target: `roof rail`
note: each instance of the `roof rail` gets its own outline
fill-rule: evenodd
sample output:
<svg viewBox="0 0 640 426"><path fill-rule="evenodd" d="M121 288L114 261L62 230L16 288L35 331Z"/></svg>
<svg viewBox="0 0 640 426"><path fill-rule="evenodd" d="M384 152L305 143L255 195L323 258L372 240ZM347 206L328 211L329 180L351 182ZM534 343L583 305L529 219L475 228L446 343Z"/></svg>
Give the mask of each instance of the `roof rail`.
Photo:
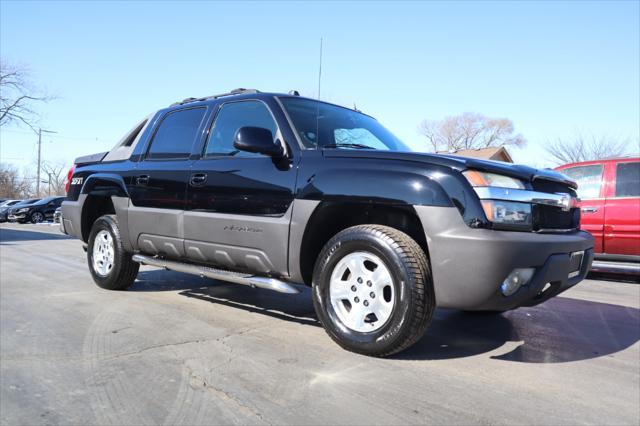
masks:
<svg viewBox="0 0 640 426"><path fill-rule="evenodd" d="M198 98L190 97L172 104L169 106L176 106L198 101L203 101L207 100L220 98L220 97L237 95L242 94L251 94L260 93L260 91L256 89L237 88L225 93L203 97Z"/></svg>
<svg viewBox="0 0 640 426"><path fill-rule="evenodd" d="M216 99L221 97L234 95L243 94L253 94L260 93L260 91L256 89L255 89L236 88L238 89L234 89L227 93L224 93L207 97L207 99Z"/></svg>

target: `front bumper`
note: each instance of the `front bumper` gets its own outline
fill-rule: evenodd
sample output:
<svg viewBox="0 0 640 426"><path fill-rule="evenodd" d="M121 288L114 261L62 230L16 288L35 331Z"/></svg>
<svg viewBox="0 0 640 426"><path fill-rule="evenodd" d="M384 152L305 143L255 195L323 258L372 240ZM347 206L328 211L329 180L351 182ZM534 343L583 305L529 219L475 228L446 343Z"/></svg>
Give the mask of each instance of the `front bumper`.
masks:
<svg viewBox="0 0 640 426"><path fill-rule="evenodd" d="M8 220L9 222L24 221L26 220L26 213L22 213L18 214L14 214L8 215Z"/></svg>
<svg viewBox="0 0 640 426"><path fill-rule="evenodd" d="M504 310L541 303L580 282L588 273L593 257L593 237L585 231L568 234L542 234L526 232L501 231L469 228L463 221L457 208L415 206L426 234L437 305L443 307L470 310ZM536 268L530 281L508 298L501 293L500 285L515 268ZM569 261L571 253L584 251L583 259L576 275L569 278L572 268Z"/></svg>
<svg viewBox="0 0 640 426"><path fill-rule="evenodd" d="M537 268L530 282L523 286L514 294L510 296L504 296L499 289L483 304L472 310L504 311L521 306L533 306L543 302L561 293L583 280L589 271L593 257L593 249L586 249L577 275L569 277L570 268L569 263L570 253L554 254L550 255L545 264Z"/></svg>

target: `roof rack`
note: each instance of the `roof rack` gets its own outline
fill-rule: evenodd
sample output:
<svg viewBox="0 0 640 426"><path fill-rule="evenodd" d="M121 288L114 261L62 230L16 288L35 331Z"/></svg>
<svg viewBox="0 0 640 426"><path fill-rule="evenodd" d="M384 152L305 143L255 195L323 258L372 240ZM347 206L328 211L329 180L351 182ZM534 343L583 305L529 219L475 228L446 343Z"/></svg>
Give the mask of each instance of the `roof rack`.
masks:
<svg viewBox="0 0 640 426"><path fill-rule="evenodd" d="M215 99L227 96L230 96L242 94L251 94L260 93L260 91L256 89L237 88L225 93L198 98L190 97L172 104L170 105L173 106L181 105L193 102Z"/></svg>

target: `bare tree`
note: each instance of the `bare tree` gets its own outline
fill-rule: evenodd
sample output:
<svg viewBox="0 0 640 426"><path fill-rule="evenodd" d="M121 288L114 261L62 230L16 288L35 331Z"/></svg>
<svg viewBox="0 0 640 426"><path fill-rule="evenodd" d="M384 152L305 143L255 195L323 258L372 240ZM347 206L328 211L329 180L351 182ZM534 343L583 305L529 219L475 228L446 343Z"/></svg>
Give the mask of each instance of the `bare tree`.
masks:
<svg viewBox="0 0 640 426"><path fill-rule="evenodd" d="M66 173L66 165L63 163L56 163L44 162L41 167L43 179L45 176L49 184L42 187L47 193L47 195L65 195Z"/></svg>
<svg viewBox="0 0 640 426"><path fill-rule="evenodd" d="M418 132L425 137L434 152L440 150L453 151L463 149L473 149L507 145L523 146L527 142L521 134L516 134L513 122L505 118L491 118L478 113L465 113L461 115L448 117L440 121L425 120L418 126Z"/></svg>
<svg viewBox="0 0 640 426"><path fill-rule="evenodd" d="M440 123L437 121L424 119L419 125L418 128L418 133L424 136L427 140L427 141L431 146L433 152L436 152L442 144L442 139L439 131L440 127Z"/></svg>
<svg viewBox="0 0 640 426"><path fill-rule="evenodd" d="M52 98L41 93L33 86L30 80L30 76L27 69L9 64L4 60L0 58L0 127L13 123L25 125L35 131L38 119L38 115L34 109L34 104L47 101Z"/></svg>
<svg viewBox="0 0 640 426"><path fill-rule="evenodd" d="M555 164L563 164L607 158L620 156L632 150L632 143L629 139L610 137L612 136L591 134L585 135L578 131L572 138L559 138L548 141L542 146ZM639 148L637 140L636 142L636 150Z"/></svg>
<svg viewBox="0 0 640 426"><path fill-rule="evenodd" d="M10 165L4 163L0 163L0 196L9 198L20 199L29 197L31 194L32 183L29 178L20 175L20 174L16 168Z"/></svg>

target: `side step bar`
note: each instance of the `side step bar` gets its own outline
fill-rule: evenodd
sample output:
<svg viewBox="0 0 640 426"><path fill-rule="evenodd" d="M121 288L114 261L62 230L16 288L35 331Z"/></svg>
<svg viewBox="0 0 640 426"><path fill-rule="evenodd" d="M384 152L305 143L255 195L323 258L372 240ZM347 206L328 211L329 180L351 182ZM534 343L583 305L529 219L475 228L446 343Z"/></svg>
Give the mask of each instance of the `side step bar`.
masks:
<svg viewBox="0 0 640 426"><path fill-rule="evenodd" d="M184 273L240 284L266 289L288 294L295 294L300 293L298 289L289 283L273 278L256 276L254 275L222 270L208 267L168 260L151 257L139 254L134 254L132 260L143 265L153 266Z"/></svg>
<svg viewBox="0 0 640 426"><path fill-rule="evenodd" d="M594 260L591 267L591 271L595 272L606 273L611 273L627 275L635 275L640 276L640 263L624 262L615 262L598 260Z"/></svg>

